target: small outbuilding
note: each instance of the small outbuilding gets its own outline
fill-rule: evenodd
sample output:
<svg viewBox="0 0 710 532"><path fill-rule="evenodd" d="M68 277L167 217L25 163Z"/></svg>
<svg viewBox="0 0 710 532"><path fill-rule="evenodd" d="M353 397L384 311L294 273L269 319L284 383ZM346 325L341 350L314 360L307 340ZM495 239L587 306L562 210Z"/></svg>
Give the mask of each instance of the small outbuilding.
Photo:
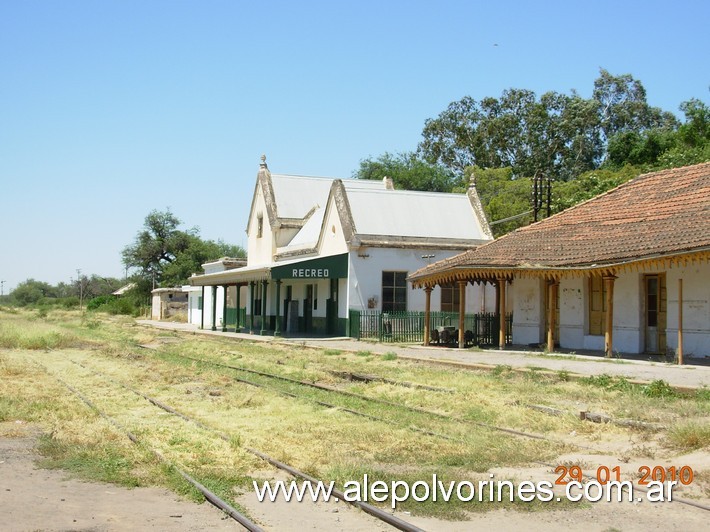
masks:
<svg viewBox="0 0 710 532"><path fill-rule="evenodd" d="M188 299L188 292L181 288L160 288L152 290L151 320L159 320L187 321Z"/></svg>

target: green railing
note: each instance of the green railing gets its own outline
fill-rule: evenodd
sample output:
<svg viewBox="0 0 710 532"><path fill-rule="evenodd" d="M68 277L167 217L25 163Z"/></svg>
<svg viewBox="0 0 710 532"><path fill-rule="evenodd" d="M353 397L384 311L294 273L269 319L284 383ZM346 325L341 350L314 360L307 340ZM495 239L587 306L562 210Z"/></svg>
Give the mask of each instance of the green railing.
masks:
<svg viewBox="0 0 710 532"><path fill-rule="evenodd" d="M349 313L350 336L359 339L375 339L382 342L400 342L407 343L424 342L424 312L407 311L386 313L378 310L357 310L351 309ZM499 342L499 315L492 313L480 313L464 315L464 337L467 345L486 345L497 346ZM459 314L454 312L430 312L430 342L436 345L458 345ZM512 313L509 313L506 322L506 343L512 343Z"/></svg>

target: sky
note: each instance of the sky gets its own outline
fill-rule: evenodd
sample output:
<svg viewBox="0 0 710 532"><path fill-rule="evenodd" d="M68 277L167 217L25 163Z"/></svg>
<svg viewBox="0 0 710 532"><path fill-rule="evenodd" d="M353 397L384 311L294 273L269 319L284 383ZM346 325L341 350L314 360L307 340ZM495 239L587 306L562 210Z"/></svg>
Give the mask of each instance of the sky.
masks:
<svg viewBox="0 0 710 532"><path fill-rule="evenodd" d="M128 0L76 1L0 0L0 275L6 294L29 277L54 284L76 278L76 272L123 278L121 250L133 241L149 211L170 209L188 228L199 227L201 237L246 246L245 226L262 153L273 173L348 178L365 158L417 149L425 119L437 117L449 103L468 95L477 100L513 88L570 93L573 89L589 98L601 67L616 75L631 74L645 86L649 103L682 117L678 104L694 97L710 104L710 3L705 0L576 2L363 0L353 1Z"/></svg>

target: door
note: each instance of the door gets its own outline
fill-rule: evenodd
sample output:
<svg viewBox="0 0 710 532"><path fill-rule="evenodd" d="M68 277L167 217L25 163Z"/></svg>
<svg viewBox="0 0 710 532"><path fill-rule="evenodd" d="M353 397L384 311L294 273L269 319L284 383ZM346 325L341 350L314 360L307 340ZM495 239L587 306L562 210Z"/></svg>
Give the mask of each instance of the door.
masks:
<svg viewBox="0 0 710 532"><path fill-rule="evenodd" d="M665 274L645 275L644 280L645 310L645 349L647 353L658 353L665 354L666 350L666 297Z"/></svg>

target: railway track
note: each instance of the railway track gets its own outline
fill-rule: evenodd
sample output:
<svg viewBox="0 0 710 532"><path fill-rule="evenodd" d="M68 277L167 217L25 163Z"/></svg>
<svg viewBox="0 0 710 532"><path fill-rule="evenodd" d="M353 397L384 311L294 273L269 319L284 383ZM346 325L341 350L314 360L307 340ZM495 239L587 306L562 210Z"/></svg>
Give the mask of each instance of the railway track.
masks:
<svg viewBox="0 0 710 532"><path fill-rule="evenodd" d="M247 530L256 532L264 530L243 514L224 501L155 449L150 448L126 428L102 410L82 392L56 375L40 362L33 360L35 364L58 381L88 407L125 435L134 444L148 448L158 459L175 469L181 477L198 490L210 502ZM101 377L105 380L130 392L146 400L156 407L200 428L229 443L233 440L231 436L179 411L164 403L142 392L103 373L70 359L74 364ZM407 532L423 532L422 529L388 512L362 501L349 500L341 490L333 487L332 495L395 528ZM245 451L298 479L308 481L314 484L322 481L257 449L245 446Z"/></svg>
<svg viewBox="0 0 710 532"><path fill-rule="evenodd" d="M370 401L419 413L433 416L457 422L470 424L522 437L543 440L564 445L573 445L580 449L588 450L600 454L607 454L605 451L575 443L571 443L517 430L459 418L420 408L403 405L380 399L352 393L327 386L294 379L257 370L215 362L183 355L177 355L173 353L171 355L201 363L230 369L272 378L291 383ZM710 512L710 506L699 503L693 500L676 497L672 501ZM537 460L532 460L533 463L555 470L557 465ZM597 480L596 474L583 473L584 477L591 480ZM636 484L634 488L647 494L648 489ZM442 437L446 439L453 439L448 436L429 432L428 434L437 437ZM288 394L292 397L302 397L295 394ZM368 416L359 412L354 412L358 415ZM246 381L250 384L262 385ZM245 379L238 379L243 383Z"/></svg>
<svg viewBox="0 0 710 532"><path fill-rule="evenodd" d="M282 376L247 368L214 362L198 358L176 355L179 357L199 363L258 375L269 378L272 378L296 385L318 388L328 392L343 393L350 396L351 392L347 392L326 386L318 385ZM172 414L191 422L204 429L215 432L222 440L229 441L229 436L207 426L196 420L173 409L168 405L163 404L143 393L113 379L114 384L119 385L127 389L158 407ZM294 476L303 480L310 480L317 483L317 479L311 477L306 474L294 469L255 449L249 448L245 448L245 450ZM432 415L445 418L458 422L467 422L470 420L462 420L450 417L440 413L414 407L406 407L406 409L425 415ZM684 499L675 497L674 502L695 507L702 510L710 511L710 507L691 500ZM383 403L392 406L400 407L405 406L390 402L357 394L351 394L359 399L365 399ZM388 523L402 530L418 530L417 528L406 522L396 524ZM236 378L237 381L264 388L272 389L261 383L256 383L240 378ZM289 392L274 390L286 396L298 399L303 399L303 397ZM539 461L532 461L535 463L549 468L553 471L557 465ZM324 406L331 408L345 409L328 403L315 401ZM369 417L374 420L387 422L387 420L364 414L365 417ZM584 478L595 479L596 477L592 474L583 473ZM429 432L430 436L450 438L444 435ZM648 490L640 486L634 485L634 489L644 492ZM85 366L81 366L88 371L99 373L92 369ZM598 449L590 449L600 453L605 453ZM345 500L341 493L338 498ZM112 379L110 376L104 375L105 378ZM390 514L385 514L390 517L395 517ZM522 431L513 431L514 434ZM357 415L363 415L359 411ZM528 436L524 432L522 436ZM380 510L374 507L374 511ZM367 512L366 508L360 508ZM172 353L171 356L177 356ZM567 444L567 442L558 442L563 443Z"/></svg>

